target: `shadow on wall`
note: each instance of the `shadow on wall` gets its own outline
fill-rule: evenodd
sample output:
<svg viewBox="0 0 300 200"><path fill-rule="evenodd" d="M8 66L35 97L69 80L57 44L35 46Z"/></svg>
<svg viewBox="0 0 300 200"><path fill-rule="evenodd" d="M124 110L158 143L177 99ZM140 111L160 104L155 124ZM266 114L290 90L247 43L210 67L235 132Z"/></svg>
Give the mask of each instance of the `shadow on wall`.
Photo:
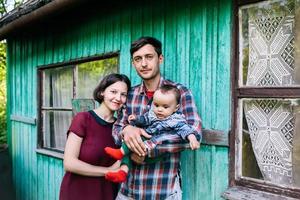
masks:
<svg viewBox="0 0 300 200"><path fill-rule="evenodd" d="M0 144L0 199L3 200L13 200L15 199L12 181L12 174L11 163L9 157L8 147L9 146Z"/></svg>

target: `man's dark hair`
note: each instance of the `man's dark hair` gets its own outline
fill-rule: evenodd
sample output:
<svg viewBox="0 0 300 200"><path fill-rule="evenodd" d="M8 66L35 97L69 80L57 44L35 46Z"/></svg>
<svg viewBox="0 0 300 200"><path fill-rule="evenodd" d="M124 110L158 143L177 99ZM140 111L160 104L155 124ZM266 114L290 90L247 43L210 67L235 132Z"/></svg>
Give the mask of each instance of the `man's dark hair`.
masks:
<svg viewBox="0 0 300 200"><path fill-rule="evenodd" d="M152 45L153 46L155 50L159 57L162 53L162 46L161 42L157 39L153 37L146 36L142 36L144 37L141 37L137 40L132 43L131 45L130 52L132 58L134 52L135 52L144 46L148 44Z"/></svg>
<svg viewBox="0 0 300 200"><path fill-rule="evenodd" d="M131 83L129 79L126 75L122 74L118 74L115 73L111 74L110 74L104 77L99 84L98 84L93 93L93 96L96 101L100 103L102 102L104 97L100 94L105 91L106 88L115 83L119 81L124 82L127 86L128 90L130 89L131 85Z"/></svg>
<svg viewBox="0 0 300 200"><path fill-rule="evenodd" d="M181 95L179 89L174 85L167 84L165 85L160 86L158 90L162 91L160 92L164 94L166 94L164 93L170 92L174 93L176 100L177 104L181 103L180 102Z"/></svg>

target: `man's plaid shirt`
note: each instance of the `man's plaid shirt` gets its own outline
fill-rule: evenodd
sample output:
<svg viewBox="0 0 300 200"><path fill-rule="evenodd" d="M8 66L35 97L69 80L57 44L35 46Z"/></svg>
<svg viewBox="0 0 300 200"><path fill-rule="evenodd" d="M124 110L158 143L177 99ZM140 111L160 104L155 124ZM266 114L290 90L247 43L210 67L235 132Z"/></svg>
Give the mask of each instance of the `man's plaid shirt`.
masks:
<svg viewBox="0 0 300 200"><path fill-rule="evenodd" d="M155 140L161 139L162 143L161 145L157 145L148 156L150 157L165 156L162 160L155 163L141 165L133 164L128 174L127 181L121 185L121 193L126 196L138 200L149 200L164 199L171 195L173 191L176 176L179 175L180 163L180 151L189 148L188 143L184 142L181 137L176 134L163 134ZM113 136L117 144L121 145L122 141L121 132L124 127L128 124L128 116L131 114L138 116L148 112L151 106L151 100L146 95L146 89L143 83L132 88L129 92L127 99L126 108L123 112L121 117L115 122L113 129ZM194 100L191 93L187 88L180 84L161 78L160 85L176 85L181 94L181 103L179 111L184 114L188 123L196 129L201 138L201 121L196 108Z"/></svg>

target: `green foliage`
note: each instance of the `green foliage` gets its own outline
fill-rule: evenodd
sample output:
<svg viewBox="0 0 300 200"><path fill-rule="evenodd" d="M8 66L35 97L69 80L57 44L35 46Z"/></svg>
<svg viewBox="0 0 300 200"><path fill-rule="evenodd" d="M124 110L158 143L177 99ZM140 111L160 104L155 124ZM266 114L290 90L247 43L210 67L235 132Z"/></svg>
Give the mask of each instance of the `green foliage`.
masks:
<svg viewBox="0 0 300 200"><path fill-rule="evenodd" d="M3 16L14 8L15 8L24 2L24 0L0 0L0 17L2 17Z"/></svg>
<svg viewBox="0 0 300 200"><path fill-rule="evenodd" d="M6 43L2 42L0 42L0 144L5 143L7 142L6 133L6 126L7 128L6 119Z"/></svg>
<svg viewBox="0 0 300 200"><path fill-rule="evenodd" d="M7 133L6 112L6 43L2 41L0 41L0 144L7 143L7 139L6 135ZM24 2L24 0L11 0L13 1L5 0L0 0L0 17L4 15L12 9L15 8ZM14 3L13 4L13 5L10 4Z"/></svg>

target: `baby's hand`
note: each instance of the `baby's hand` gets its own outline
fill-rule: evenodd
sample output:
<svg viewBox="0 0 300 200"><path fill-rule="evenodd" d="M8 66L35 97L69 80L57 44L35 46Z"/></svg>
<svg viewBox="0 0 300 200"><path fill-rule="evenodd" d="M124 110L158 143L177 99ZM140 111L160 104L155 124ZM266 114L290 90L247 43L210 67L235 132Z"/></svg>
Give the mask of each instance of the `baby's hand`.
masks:
<svg viewBox="0 0 300 200"><path fill-rule="evenodd" d="M188 134L188 138L191 149L194 150L198 149L200 146L200 144L197 140L194 134L190 134L189 136Z"/></svg>
<svg viewBox="0 0 300 200"><path fill-rule="evenodd" d="M133 122L136 118L136 116L132 114L131 115L130 114L128 118L129 124L132 120Z"/></svg>

